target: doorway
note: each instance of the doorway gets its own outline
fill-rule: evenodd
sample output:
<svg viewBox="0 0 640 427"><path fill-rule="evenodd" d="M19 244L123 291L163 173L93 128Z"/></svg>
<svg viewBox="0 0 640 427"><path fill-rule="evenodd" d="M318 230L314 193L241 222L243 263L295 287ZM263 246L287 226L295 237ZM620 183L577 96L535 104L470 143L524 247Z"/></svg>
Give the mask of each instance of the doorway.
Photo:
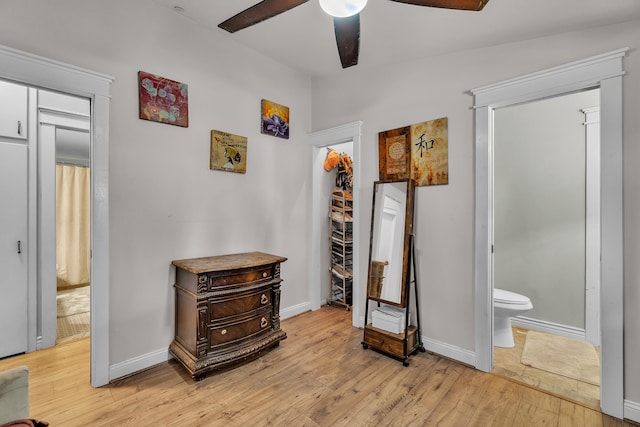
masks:
<svg viewBox="0 0 640 427"><path fill-rule="evenodd" d="M50 347L59 342L61 330L69 330L65 337L79 334L89 326L89 311L86 305L90 296L86 289L79 289L91 282L91 266L89 254L91 225L90 180L88 169L90 162L90 138L91 124L90 103L88 99L37 89L37 140L34 144L38 163L38 188L40 196L36 207L38 214L38 262L39 318L41 323L37 343L37 349Z"/></svg>
<svg viewBox="0 0 640 427"><path fill-rule="evenodd" d="M326 157L327 147L336 146L347 143L352 145L352 158L354 163L352 193L353 197L352 204L353 213L352 236L353 243L352 294L352 326L362 326L364 318L360 313L360 276L359 249L360 187L360 139L362 122L355 122L333 128L312 133L311 160L311 178L310 213L311 235L309 252L310 256L309 297L309 309L318 310L321 306L323 298L323 289L328 290L329 272L328 253L328 216L329 202L331 194L326 188L328 178L323 166ZM315 260L327 260L324 264Z"/></svg>
<svg viewBox="0 0 640 427"><path fill-rule="evenodd" d="M69 94L89 99L91 107L91 166L93 174L91 193L91 256L91 384L96 387L108 384L110 376L109 361L109 120L110 88L113 78L108 76L0 45L0 78L31 86ZM43 268L41 261L50 262L56 258L40 244L41 233L31 232L28 238L27 262L28 266L28 351L37 351L42 330L48 328L48 336L55 335L55 303L53 310L46 314L49 323L39 316L38 301L40 297L55 300L55 295L42 295L38 278ZM38 168L36 156L29 156L29 183L28 201L31 206L37 206L38 200L37 184L38 180L37 172ZM38 216L34 209L30 209L27 222L30 230L38 230ZM29 132L37 133L37 124L33 120L29 122ZM46 266L55 278L55 261L52 266Z"/></svg>
<svg viewBox="0 0 640 427"><path fill-rule="evenodd" d="M56 184L55 188L56 206L56 260L57 316L56 345L85 338L90 336L90 195L90 134L77 129L59 128L56 132L56 169ZM89 103L86 99L86 112L89 112Z"/></svg>
<svg viewBox="0 0 640 427"><path fill-rule="evenodd" d="M492 239L493 235L493 195L492 190L494 113L497 108L597 87L600 87L601 129L601 255L600 259L601 275L601 329L608 332L601 335L601 411L616 418L624 418L624 404L623 322L624 316L623 293L622 148L622 90L623 60L628 48L618 50L476 89L471 91L475 98L476 157L475 262L475 320L476 368L489 372L493 367L493 297L492 293L493 273Z"/></svg>
<svg viewBox="0 0 640 427"><path fill-rule="evenodd" d="M598 409L600 404L600 374L598 334L588 329L600 329L590 319L599 319L599 304L588 304L588 298L599 298L599 270L592 268L599 264L600 192L599 135L588 139L584 111L599 106L599 89L594 89L496 109L494 113L493 236L494 247L493 287L527 296L533 303L532 309L512 319L515 346L510 348L494 347L494 372L569 398Z"/></svg>

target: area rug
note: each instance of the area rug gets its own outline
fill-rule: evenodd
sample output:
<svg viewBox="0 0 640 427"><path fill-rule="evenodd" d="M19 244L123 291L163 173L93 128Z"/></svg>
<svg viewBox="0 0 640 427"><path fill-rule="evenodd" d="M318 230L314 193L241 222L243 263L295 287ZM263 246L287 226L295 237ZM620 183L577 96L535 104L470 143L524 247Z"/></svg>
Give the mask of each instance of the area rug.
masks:
<svg viewBox="0 0 640 427"><path fill-rule="evenodd" d="M62 317L69 316L81 313L88 313L90 309L90 286L87 286L78 288L61 290L57 291L57 317Z"/></svg>
<svg viewBox="0 0 640 427"><path fill-rule="evenodd" d="M57 321L57 333L56 344L72 341L90 336L90 313L86 312L58 318Z"/></svg>
<svg viewBox="0 0 640 427"><path fill-rule="evenodd" d="M599 358L594 346L587 342L535 331L528 331L521 359L522 364L583 382L598 386L600 385L600 367Z"/></svg>
<svg viewBox="0 0 640 427"><path fill-rule="evenodd" d="M90 336L90 286L77 288L60 290L57 293L57 325L56 344L72 341Z"/></svg>

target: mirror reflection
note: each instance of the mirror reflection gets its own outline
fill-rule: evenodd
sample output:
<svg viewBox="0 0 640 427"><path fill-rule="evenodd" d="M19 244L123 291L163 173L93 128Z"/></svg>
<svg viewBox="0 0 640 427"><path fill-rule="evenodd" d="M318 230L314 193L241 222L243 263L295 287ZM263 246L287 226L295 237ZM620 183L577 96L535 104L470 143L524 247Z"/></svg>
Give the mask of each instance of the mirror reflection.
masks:
<svg viewBox="0 0 640 427"><path fill-rule="evenodd" d="M368 297L372 299L397 305L403 306L405 302L404 292L408 263L407 257L409 237L411 232L413 191L412 181L404 180L402 181L379 181L374 184L374 190L369 270Z"/></svg>

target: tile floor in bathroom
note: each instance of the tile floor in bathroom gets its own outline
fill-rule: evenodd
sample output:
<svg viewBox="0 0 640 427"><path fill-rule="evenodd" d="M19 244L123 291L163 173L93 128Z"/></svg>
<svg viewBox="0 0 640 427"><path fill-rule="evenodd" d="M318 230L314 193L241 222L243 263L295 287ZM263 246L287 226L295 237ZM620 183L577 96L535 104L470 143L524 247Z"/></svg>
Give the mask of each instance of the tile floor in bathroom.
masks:
<svg viewBox="0 0 640 427"><path fill-rule="evenodd" d="M518 382L527 384L556 395L564 397L576 403L596 409L600 408L600 387L573 379L521 364L521 358L526 339L527 329L513 326L515 347L511 348L504 348L494 347L494 366L493 373L510 378Z"/></svg>

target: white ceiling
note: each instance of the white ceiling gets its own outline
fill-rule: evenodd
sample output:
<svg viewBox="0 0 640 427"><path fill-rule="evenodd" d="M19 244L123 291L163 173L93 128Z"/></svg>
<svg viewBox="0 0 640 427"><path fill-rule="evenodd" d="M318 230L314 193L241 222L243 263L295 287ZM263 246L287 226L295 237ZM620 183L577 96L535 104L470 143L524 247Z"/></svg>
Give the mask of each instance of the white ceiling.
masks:
<svg viewBox="0 0 640 427"><path fill-rule="evenodd" d="M361 24L359 64L354 68L374 67L451 52L489 46L626 21L640 19L640 0L490 0L481 12L459 11L409 5L385 0L370 0L361 14ZM289 11L256 25L232 34L216 27L219 23L258 2L257 0L152 0L160 7L181 7L185 11L179 13L223 36L236 41L311 76L321 76L350 71L351 69L342 70L336 48L332 18L324 13L316 0L312 0Z"/></svg>

